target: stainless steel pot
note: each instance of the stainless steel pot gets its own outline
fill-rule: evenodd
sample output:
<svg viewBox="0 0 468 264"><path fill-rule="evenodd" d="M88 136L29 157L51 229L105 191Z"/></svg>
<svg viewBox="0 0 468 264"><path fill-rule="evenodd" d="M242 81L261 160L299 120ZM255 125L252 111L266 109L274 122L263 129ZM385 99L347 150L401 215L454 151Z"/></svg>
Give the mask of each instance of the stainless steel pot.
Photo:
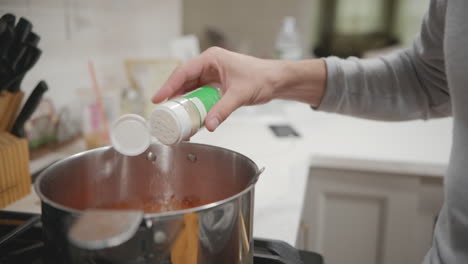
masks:
<svg viewBox="0 0 468 264"><path fill-rule="evenodd" d="M189 143L183 143L173 147L155 144L151 145L147 152L135 157L123 156L110 147L96 149L78 154L56 163L44 171L35 182L35 189L42 201L42 219L46 249L46 263L169 263L177 264L204 263L253 263L253 253L252 224L253 219L254 185L261 171L252 160L238 153L226 149L205 145ZM141 208L128 208L122 211L106 210L107 205L130 201L161 203L168 200L186 201L187 197L206 204L197 207L160 213L143 213Z"/></svg>

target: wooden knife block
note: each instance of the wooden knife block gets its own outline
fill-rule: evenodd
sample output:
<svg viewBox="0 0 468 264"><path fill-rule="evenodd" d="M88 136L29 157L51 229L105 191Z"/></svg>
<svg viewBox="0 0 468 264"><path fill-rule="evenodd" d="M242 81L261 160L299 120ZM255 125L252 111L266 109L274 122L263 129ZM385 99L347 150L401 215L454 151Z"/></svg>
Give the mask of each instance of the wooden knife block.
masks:
<svg viewBox="0 0 468 264"><path fill-rule="evenodd" d="M1 91L0 94L0 131L10 131L16 119L16 115L20 107L23 96L23 92L19 91L20 92L11 93L7 91Z"/></svg>
<svg viewBox="0 0 468 264"><path fill-rule="evenodd" d="M29 170L29 154L28 143L26 139L16 137L6 132L0 132L0 208L2 208L30 193L31 187L31 178Z"/></svg>

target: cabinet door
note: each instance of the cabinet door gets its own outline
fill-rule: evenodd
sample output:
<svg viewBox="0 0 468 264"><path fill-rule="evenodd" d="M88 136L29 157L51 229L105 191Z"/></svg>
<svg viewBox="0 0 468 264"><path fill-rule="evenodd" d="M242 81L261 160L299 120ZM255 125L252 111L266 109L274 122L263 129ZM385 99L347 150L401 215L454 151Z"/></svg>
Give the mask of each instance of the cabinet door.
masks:
<svg viewBox="0 0 468 264"><path fill-rule="evenodd" d="M417 254L423 254L421 249L428 245L427 241L415 241L423 239L427 240L432 232L426 221L423 226L417 225L421 218L419 211L420 207L421 189L420 177L412 175L389 174L376 172L320 168L312 168L309 175L300 228L296 246L300 248L316 251L323 255L327 264L373 264L416 263L421 262L423 256ZM432 218L430 213L424 219Z"/></svg>
<svg viewBox="0 0 468 264"><path fill-rule="evenodd" d="M443 203L443 199L444 195L443 190L443 178L424 177L420 179L419 193L418 212L417 218L415 221L415 227L413 230L414 251L413 252L413 263L420 263L423 256L425 256L432 243L433 232L437 218Z"/></svg>

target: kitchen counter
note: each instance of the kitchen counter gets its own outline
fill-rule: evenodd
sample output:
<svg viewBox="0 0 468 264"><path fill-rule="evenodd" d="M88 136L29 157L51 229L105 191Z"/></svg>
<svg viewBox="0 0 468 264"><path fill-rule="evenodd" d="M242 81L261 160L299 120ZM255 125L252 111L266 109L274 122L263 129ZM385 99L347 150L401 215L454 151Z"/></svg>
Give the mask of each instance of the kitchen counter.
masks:
<svg viewBox="0 0 468 264"><path fill-rule="evenodd" d="M266 170L260 177L256 187L254 231L254 236L284 240L294 245L296 238L308 174L310 166L322 166L342 168L356 168L374 171L385 171L424 175L431 177L443 177L448 161L451 142L451 118L428 121L414 121L393 123L370 121L317 112L302 104L280 101L276 101L266 105L242 108L237 111L213 133L203 130L193 137L190 141L220 146L237 151L249 157ZM32 194L7 207L6 210L39 211L37 196ZM282 138L276 137L269 128L270 124L290 124L301 136L297 138L290 137ZM71 151L77 151L81 146L77 145L66 153L55 153L55 158L66 155Z"/></svg>
<svg viewBox="0 0 468 264"><path fill-rule="evenodd" d="M257 107L249 107L239 110L220 126L216 132L201 131L191 141L200 142L219 146L238 151L253 159L260 167L265 166L265 172L261 175L256 187L254 233L258 237L265 237L284 240L292 244L295 243L305 191L310 166L344 168L421 175L432 177L443 177L448 163L451 141L452 119L448 118L428 121L415 121L390 123L365 120L324 113L316 112L305 105L280 101ZM300 138L277 138L267 126L272 124L289 124L300 134Z"/></svg>

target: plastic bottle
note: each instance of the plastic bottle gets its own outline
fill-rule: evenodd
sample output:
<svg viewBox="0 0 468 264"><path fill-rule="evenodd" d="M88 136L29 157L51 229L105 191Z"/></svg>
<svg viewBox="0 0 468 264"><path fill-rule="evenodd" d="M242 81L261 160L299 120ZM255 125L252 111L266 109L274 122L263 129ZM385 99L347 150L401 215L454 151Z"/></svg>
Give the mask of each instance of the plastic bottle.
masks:
<svg viewBox="0 0 468 264"><path fill-rule="evenodd" d="M288 16L284 18L283 23L281 30L278 35L276 41L276 46L277 54L279 59L290 60L298 60L302 58L302 49L298 32L296 28L296 20L293 16Z"/></svg>
<svg viewBox="0 0 468 264"><path fill-rule="evenodd" d="M113 125L111 129L111 142L115 149L125 155L134 156L143 153L148 147L151 141L151 137L155 137L157 140L166 145L173 145L188 139L196 133L202 128L207 114L212 107L221 98L218 89L208 86L203 87L155 106L148 121L139 115L129 114L121 116Z"/></svg>

